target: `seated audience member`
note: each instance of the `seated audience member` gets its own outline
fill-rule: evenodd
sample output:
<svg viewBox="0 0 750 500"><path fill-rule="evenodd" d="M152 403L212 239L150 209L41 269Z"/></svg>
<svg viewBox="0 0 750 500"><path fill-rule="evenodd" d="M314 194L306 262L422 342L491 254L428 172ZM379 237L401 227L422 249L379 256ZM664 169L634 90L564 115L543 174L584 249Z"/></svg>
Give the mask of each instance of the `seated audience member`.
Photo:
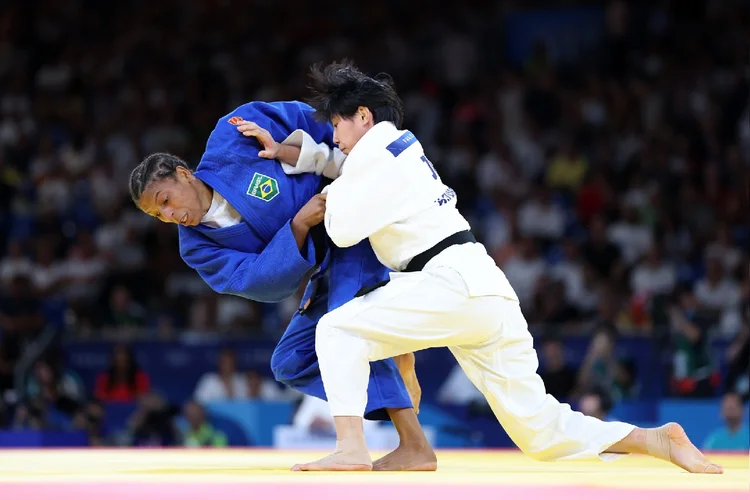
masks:
<svg viewBox="0 0 750 500"><path fill-rule="evenodd" d="M25 396L29 400L38 400L51 407L68 414L72 414L85 399L85 388L77 374L70 370L63 368L61 353L53 352L36 362L33 370L29 375L26 382Z"/></svg>
<svg viewBox="0 0 750 500"><path fill-rule="evenodd" d="M563 345L559 339L553 338L547 338L543 340L541 352L543 362L540 374L548 393L560 401L567 401L570 397L576 384L576 372L566 363Z"/></svg>
<svg viewBox="0 0 750 500"><path fill-rule="evenodd" d="M247 397L252 400L273 401L282 401L291 399L286 393L291 391L285 391L274 381L270 379L262 377L258 371L254 370L250 370L247 374Z"/></svg>
<svg viewBox="0 0 750 500"><path fill-rule="evenodd" d="M321 399L305 395L292 420L292 427L301 431L305 431L313 435L335 436L334 421L327 402ZM377 421L364 420L364 427L366 433L369 428L373 428L379 426Z"/></svg>
<svg viewBox="0 0 750 500"><path fill-rule="evenodd" d="M178 411L161 397L153 393L148 393L141 399L135 413L130 418L128 424L128 433L126 442L127 446L152 447L172 446L178 443L179 432L173 420Z"/></svg>
<svg viewBox="0 0 750 500"><path fill-rule="evenodd" d="M204 374L199 381L194 392L194 397L196 401L204 405L213 402L235 400L242 400L248 398L248 380L246 376L237 371L236 360L236 355L234 351L230 349L225 349L219 354L217 372L212 372Z"/></svg>
<svg viewBox="0 0 750 500"><path fill-rule="evenodd" d="M674 348L672 378L671 383L673 392L679 397L688 398L704 398L713 397L718 382L709 352L710 345L709 336L709 330L712 320L699 306L695 293L689 288L683 288L677 293L677 303L668 309L669 323Z"/></svg>
<svg viewBox="0 0 750 500"><path fill-rule="evenodd" d="M705 450L720 451L747 451L750 447L750 432L747 421L744 417L744 410L742 401L739 395L735 393L726 393L722 399L721 412L721 416L725 423L724 426L713 431L706 440L703 447Z"/></svg>
<svg viewBox="0 0 750 500"><path fill-rule="evenodd" d="M150 380L147 374L139 369L131 349L125 345L119 344L114 347L110 366L107 371L99 374L96 379L95 396L98 400L108 403L116 403L131 402L140 396L147 393L150 388Z"/></svg>
<svg viewBox="0 0 750 500"><path fill-rule="evenodd" d="M460 366L455 365L452 369L447 378L439 390L437 397L437 401L444 404L465 405L487 405L486 399L470 380Z"/></svg>
<svg viewBox="0 0 750 500"><path fill-rule="evenodd" d="M182 445L186 447L225 447L229 444L226 435L222 432L214 428L207 418L204 408L198 403L194 401L190 401L184 406L183 413L188 426L182 436Z"/></svg>
<svg viewBox="0 0 750 500"><path fill-rule="evenodd" d="M98 447L110 445L105 427L105 409L98 401L90 401L87 404L80 406L73 416L70 427L74 431L85 431L89 439L89 446Z"/></svg>
<svg viewBox="0 0 750 500"><path fill-rule="evenodd" d="M604 421L608 420L608 416L612 409L612 400L605 390L597 389L593 389L585 392L581 397L579 401L579 409L583 414L597 418Z"/></svg>

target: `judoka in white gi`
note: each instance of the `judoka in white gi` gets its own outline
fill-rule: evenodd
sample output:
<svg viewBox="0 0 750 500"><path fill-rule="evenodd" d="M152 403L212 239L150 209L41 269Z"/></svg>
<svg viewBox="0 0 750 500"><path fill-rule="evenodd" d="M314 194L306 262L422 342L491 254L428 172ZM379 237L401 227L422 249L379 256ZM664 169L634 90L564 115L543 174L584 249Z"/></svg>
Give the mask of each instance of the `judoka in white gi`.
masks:
<svg viewBox="0 0 750 500"><path fill-rule="evenodd" d="M298 130L281 147L253 123L243 123L238 128L243 134L255 136L282 162L289 173L314 171L337 179L327 189L325 227L332 241L339 247L349 247L368 237L379 260L393 271L390 281L325 315L318 324L316 346L323 382L337 431L337 445L334 453L316 462L295 466L295 470L370 470L372 464L362 429L370 362L433 347L448 347L473 383L484 394L503 428L524 453L538 460L609 458L628 453L642 453L669 461L689 471L699 473L722 473L722 467L712 463L691 443L681 426L673 422L655 429L642 429L626 423L606 422L578 413L548 394L537 372L538 358L515 292L482 245L474 241L469 224L456 208L455 192L443 184L413 133L400 129L403 117L402 105L388 78L369 78L347 62L312 69L313 106L320 117L332 121L338 152L329 150Z"/></svg>

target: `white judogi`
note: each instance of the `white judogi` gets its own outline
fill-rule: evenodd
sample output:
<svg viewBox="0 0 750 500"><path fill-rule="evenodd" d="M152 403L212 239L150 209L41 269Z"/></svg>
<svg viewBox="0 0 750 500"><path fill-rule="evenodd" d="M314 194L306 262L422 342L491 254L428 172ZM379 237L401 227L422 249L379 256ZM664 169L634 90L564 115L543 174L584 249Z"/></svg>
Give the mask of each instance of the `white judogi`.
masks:
<svg viewBox="0 0 750 500"><path fill-rule="evenodd" d="M485 397L507 433L524 453L541 460L594 458L635 429L631 424L604 422L572 410L548 394L538 373L538 359L519 302L507 279L480 243L467 243L446 248L418 272L393 272L390 283L325 315L317 325L316 348L329 405L333 416L364 416L370 362L433 347L448 347L468 376ZM349 247L368 237L381 263L397 271L405 269L411 259L455 233L470 228L455 206L455 193L442 183L425 156L421 145L411 133L399 130L390 122L381 122L368 131L352 149L338 178L329 186L325 219L326 231L337 246ZM334 157L321 151L316 168L299 161L297 169L286 166L288 173L323 169ZM308 148L299 160L310 157Z"/></svg>

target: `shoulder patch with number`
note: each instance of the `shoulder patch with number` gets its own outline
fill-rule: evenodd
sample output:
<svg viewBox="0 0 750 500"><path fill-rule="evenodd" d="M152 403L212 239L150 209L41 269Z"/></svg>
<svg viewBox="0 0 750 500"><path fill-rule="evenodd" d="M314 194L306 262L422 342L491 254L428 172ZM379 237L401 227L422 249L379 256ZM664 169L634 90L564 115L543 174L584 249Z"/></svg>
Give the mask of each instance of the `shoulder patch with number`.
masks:
<svg viewBox="0 0 750 500"><path fill-rule="evenodd" d="M267 202L275 198L280 193L277 180L263 174L255 173L252 178L247 190L247 194L251 196Z"/></svg>

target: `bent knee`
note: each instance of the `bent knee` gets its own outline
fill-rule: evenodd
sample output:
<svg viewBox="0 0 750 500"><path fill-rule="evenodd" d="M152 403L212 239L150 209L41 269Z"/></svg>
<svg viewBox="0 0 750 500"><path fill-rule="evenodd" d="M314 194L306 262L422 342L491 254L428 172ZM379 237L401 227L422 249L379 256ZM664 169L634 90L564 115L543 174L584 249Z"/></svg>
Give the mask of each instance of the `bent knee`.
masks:
<svg viewBox="0 0 750 500"><path fill-rule="evenodd" d="M335 324L330 314L325 314L319 321L316 327L315 340L315 346L316 352L320 352L320 350L328 347L333 343L341 336L341 332Z"/></svg>
<svg viewBox="0 0 750 500"><path fill-rule="evenodd" d="M286 384L290 378L290 372L287 368L286 358L292 353L282 353L276 349L272 354L270 363L272 372L276 381Z"/></svg>
<svg viewBox="0 0 750 500"><path fill-rule="evenodd" d="M273 353L271 359L271 370L276 381L290 387L296 387L306 384L309 378L311 371L317 371L316 365L317 359L313 351L309 356L301 356L299 352L295 351L281 350L276 349Z"/></svg>
<svg viewBox="0 0 750 500"><path fill-rule="evenodd" d="M315 340L315 349L320 360L324 358L329 361L344 354L351 355L368 355L368 344L366 340L348 332L342 328L340 323L326 315L319 322L317 326Z"/></svg>

